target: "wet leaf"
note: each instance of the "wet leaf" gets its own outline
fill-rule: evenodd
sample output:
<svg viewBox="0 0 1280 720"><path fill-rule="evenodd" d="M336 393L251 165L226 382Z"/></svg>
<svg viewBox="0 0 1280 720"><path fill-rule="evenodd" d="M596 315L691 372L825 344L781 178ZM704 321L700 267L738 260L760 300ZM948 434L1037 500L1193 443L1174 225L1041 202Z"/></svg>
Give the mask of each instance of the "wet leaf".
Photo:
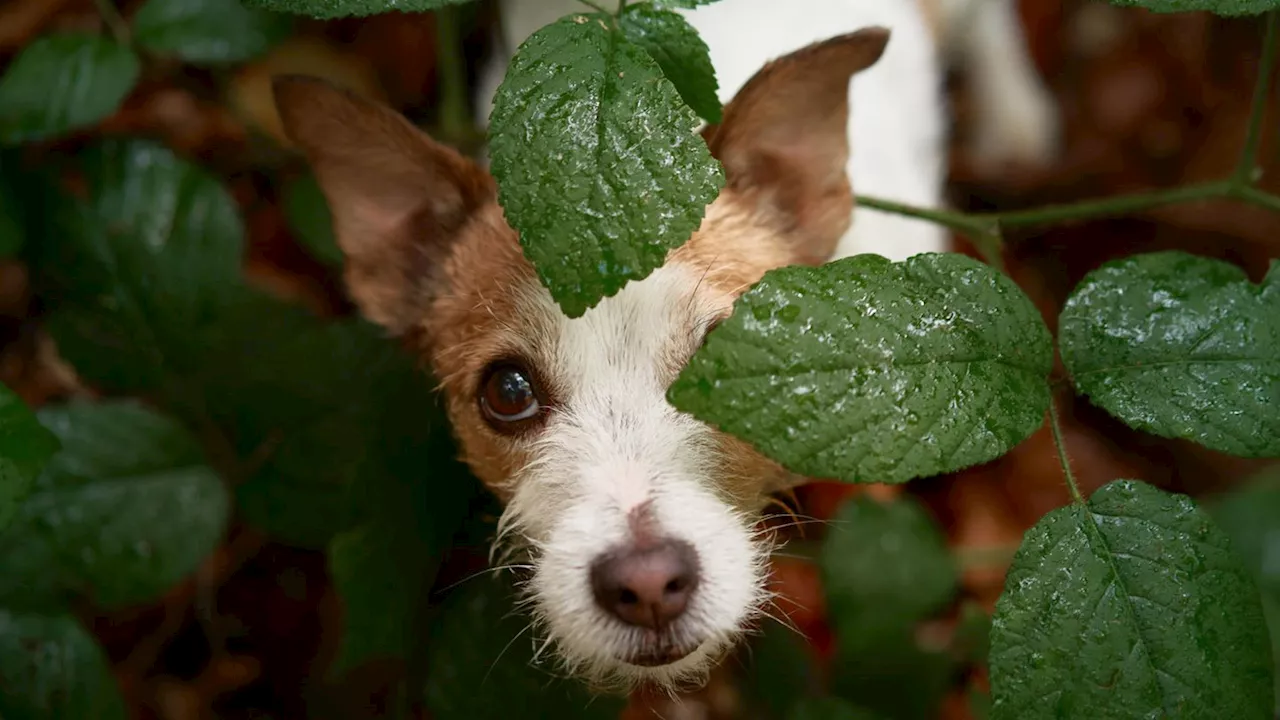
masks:
<svg viewBox="0 0 1280 720"><path fill-rule="evenodd" d="M627 39L645 49L658 64L667 78L675 87L686 104L708 123L720 123L722 108L717 93L718 87L708 48L696 31L682 15L643 3L629 6L619 18L620 26Z"/></svg>
<svg viewBox="0 0 1280 720"><path fill-rule="evenodd" d="M1072 293L1061 315L1059 335L1063 360L1081 393L1128 425L1164 437L1193 440L1215 450L1246 457L1280 457L1280 262L1274 262L1262 285L1251 285L1239 267L1179 252L1163 252L1136 256L1109 263L1087 275Z"/></svg>
<svg viewBox="0 0 1280 720"><path fill-rule="evenodd" d="M1254 15L1280 8L1280 0L1110 0L1112 4L1123 7L1140 7L1151 11L1164 13L1206 11L1225 16Z"/></svg>
<svg viewBox="0 0 1280 720"><path fill-rule="evenodd" d="M507 583L487 573L461 584L450 596L432 626L425 702L435 720L507 720L517 708L521 717L616 720L625 704L621 699L606 695L594 695L577 679L564 679L552 674L556 669L553 656L543 653L544 665L532 665L535 647L543 644L531 634L528 619L515 610L513 591Z"/></svg>
<svg viewBox="0 0 1280 720"><path fill-rule="evenodd" d="M975 260L956 254L925 254L896 264L876 255L855 256L819 267L788 267L769 272L761 282L737 301L733 316L712 333L668 392L672 404L745 440L798 474L854 482L901 482L993 460L1023 440L1042 424L1049 397L1047 379L1053 356L1050 337L1035 307L1010 279Z"/></svg>
<svg viewBox="0 0 1280 720"><path fill-rule="evenodd" d="M333 266L341 266L344 261L344 256L337 244L333 231L331 214L325 198L313 176L308 175L287 184L284 194L284 208L289 226L294 235L304 244L316 259Z"/></svg>
<svg viewBox="0 0 1280 720"><path fill-rule="evenodd" d="M84 402L41 410L40 419L61 440L62 448L40 480L34 493L22 504L12 526L0 536L0 606L42 611L63 607L72 598L84 598L101 607L118 607L152 599L195 570L221 539L230 512L227 494L221 480L206 466L199 447L178 424L130 401L95 404Z"/></svg>
<svg viewBox="0 0 1280 720"><path fill-rule="evenodd" d="M405 13L425 12L451 5L464 4L473 0L243 0L246 6L280 12L298 14L320 19L328 19L344 17L360 17L397 11Z"/></svg>
<svg viewBox="0 0 1280 720"><path fill-rule="evenodd" d="M1188 497L1166 493L1142 482L1123 480L1104 485L1087 502L1052 511L1027 533L1010 571L992 622L990 665L994 719L1098 720L1173 717L1189 720L1231 718L1246 720L1270 718L1273 706L1272 661L1256 586L1228 539Z"/></svg>
<svg viewBox="0 0 1280 720"><path fill-rule="evenodd" d="M45 139L96 123L115 112L136 83L140 73L140 61L130 49L109 38L83 34L55 34L42 37L27 45L9 66L0 82L0 143L13 143Z"/></svg>
<svg viewBox="0 0 1280 720"><path fill-rule="evenodd" d="M59 448L58 439L42 426L20 398L4 386L0 384L0 533L7 528L19 505L30 493L42 469L50 458Z"/></svg>
<svg viewBox="0 0 1280 720"><path fill-rule="evenodd" d="M237 0L148 0L134 15L132 26L134 38L139 45L150 52L174 56L195 64L227 64L245 61L264 53L290 34L292 23L288 16L248 7Z"/></svg>
<svg viewBox="0 0 1280 720"><path fill-rule="evenodd" d="M829 696L808 698L801 701L787 715L788 720L879 720L880 716L876 715L838 698Z"/></svg>
<svg viewBox="0 0 1280 720"><path fill-rule="evenodd" d="M845 502L832 524L821 554L820 562L830 618L840 638L854 644L856 640L890 626L908 628L943 607L953 598L958 586L958 571L940 529L918 502L904 497L885 503L860 495Z"/></svg>
<svg viewBox="0 0 1280 720"><path fill-rule="evenodd" d="M106 656L90 634L70 614L54 615L21 614L0 608L0 716L10 720L126 720L128 714Z"/></svg>
<svg viewBox="0 0 1280 720"><path fill-rule="evenodd" d="M490 124L490 155L503 209L544 284L568 316L578 317L604 297L615 295L628 281L642 279L662 264L669 250L684 243L702 220L706 205L716 198L723 183L723 172L695 130L699 121L646 50L629 41L610 16L572 15L539 30L520 46L497 93Z"/></svg>

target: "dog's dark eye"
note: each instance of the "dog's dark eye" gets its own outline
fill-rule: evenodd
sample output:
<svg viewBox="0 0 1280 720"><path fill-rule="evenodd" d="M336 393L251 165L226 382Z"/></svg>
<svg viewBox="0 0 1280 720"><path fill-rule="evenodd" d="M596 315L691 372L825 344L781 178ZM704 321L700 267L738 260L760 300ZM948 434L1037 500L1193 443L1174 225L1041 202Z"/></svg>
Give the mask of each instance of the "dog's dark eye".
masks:
<svg viewBox="0 0 1280 720"><path fill-rule="evenodd" d="M537 416L541 408L537 392L530 375L527 371L515 364L504 363L496 365L489 370L480 390L480 404L483 412L489 419L497 424L512 424L521 423Z"/></svg>

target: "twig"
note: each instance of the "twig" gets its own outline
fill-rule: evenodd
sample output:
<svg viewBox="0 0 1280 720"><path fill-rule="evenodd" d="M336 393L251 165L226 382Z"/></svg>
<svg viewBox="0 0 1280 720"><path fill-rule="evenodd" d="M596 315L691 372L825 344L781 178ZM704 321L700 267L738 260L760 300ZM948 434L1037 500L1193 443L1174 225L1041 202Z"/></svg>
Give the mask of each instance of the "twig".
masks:
<svg viewBox="0 0 1280 720"><path fill-rule="evenodd" d="M1244 145L1232 179L1239 187L1252 186L1259 178L1260 168L1256 162L1262 134L1262 127L1272 75L1277 63L1277 35L1280 31L1280 11L1273 11L1267 14L1265 35L1259 61L1258 73L1251 102L1251 109Z"/></svg>
<svg viewBox="0 0 1280 720"><path fill-rule="evenodd" d="M1049 415L1051 429L1055 446L1071 498L1075 503L1084 504L1084 499L1080 491L1071 468L1060 426L1056 403L1051 396L1050 400Z"/></svg>
<svg viewBox="0 0 1280 720"><path fill-rule="evenodd" d="M128 24L114 5L112 0L94 0L99 15L113 37L122 44L131 45L131 34Z"/></svg>

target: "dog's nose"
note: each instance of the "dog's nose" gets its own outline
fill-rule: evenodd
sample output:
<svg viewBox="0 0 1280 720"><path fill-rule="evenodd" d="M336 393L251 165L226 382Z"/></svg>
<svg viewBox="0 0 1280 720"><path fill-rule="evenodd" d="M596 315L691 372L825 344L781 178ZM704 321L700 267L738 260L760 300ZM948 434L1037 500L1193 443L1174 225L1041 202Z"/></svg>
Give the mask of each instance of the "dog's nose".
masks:
<svg viewBox="0 0 1280 720"><path fill-rule="evenodd" d="M677 540L666 540L654 545L626 548L603 555L592 564L591 581L596 602L603 609L627 624L660 630L684 613L698 582L698 564L696 555L688 544Z"/></svg>

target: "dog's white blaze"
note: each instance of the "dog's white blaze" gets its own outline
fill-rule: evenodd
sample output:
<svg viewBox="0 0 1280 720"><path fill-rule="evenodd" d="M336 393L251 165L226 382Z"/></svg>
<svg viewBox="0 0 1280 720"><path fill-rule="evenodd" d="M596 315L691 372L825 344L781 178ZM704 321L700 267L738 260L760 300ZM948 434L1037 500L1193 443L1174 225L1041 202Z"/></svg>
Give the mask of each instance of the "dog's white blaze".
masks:
<svg viewBox="0 0 1280 720"><path fill-rule="evenodd" d="M765 548L753 538L751 518L735 509L721 485L712 430L669 405L664 395L677 370L669 360L695 348L705 318L728 307L732 299L705 287L695 295L699 277L688 268L674 263L625 288L576 320L562 316L544 291L521 294L544 306L533 310L553 332L529 346L537 366L561 395L559 406L533 444L533 461L514 479L516 491L503 517L503 532L520 535L533 549L535 570L529 591L536 618L570 668L600 683L628 685L643 680L670 685L699 678L729 645L762 602ZM620 660L637 647L642 633L605 614L594 602L588 571L594 559L630 538L628 515L643 504L655 533L686 541L696 552L700 566L700 582L684 617L673 627L677 636L698 650L674 664L653 668L635 667Z"/></svg>

